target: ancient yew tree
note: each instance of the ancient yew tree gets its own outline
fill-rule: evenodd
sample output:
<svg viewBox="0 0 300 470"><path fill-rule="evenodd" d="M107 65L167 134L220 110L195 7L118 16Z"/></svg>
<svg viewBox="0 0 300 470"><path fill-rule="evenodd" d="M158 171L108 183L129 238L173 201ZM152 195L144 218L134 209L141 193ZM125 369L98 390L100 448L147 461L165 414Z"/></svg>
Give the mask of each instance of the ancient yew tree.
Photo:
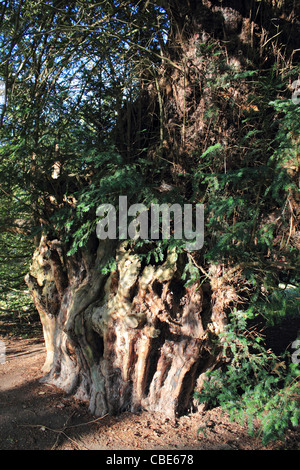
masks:
<svg viewBox="0 0 300 470"><path fill-rule="evenodd" d="M45 380L88 402L92 412L98 415L145 409L174 416L195 407L194 391L201 393L206 372L224 366L230 359L220 340L232 312L250 309L253 299L267 298L284 278L296 283L297 275L295 257L299 248L299 207L298 182L299 108L291 101L292 84L297 78L297 55L299 51L299 13L295 2L247 1L106 1L96 2L36 1L30 2L5 1L1 8L1 47L3 57L0 72L7 84L8 96L2 114L1 141L1 186L26 215L26 233L30 232L35 249L26 280L42 322L47 352ZM205 241L203 249L193 252L186 251L184 241L173 238L154 240L99 240L96 235L96 208L103 203L117 204L120 195L127 195L129 203L205 204Z"/></svg>

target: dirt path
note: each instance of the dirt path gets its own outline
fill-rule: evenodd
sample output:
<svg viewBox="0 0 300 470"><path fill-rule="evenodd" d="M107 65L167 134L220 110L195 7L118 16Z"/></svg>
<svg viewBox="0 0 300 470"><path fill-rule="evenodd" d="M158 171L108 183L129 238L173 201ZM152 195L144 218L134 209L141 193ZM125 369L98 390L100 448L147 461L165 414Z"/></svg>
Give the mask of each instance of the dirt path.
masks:
<svg viewBox="0 0 300 470"><path fill-rule="evenodd" d="M40 383L42 375L41 369L45 358L45 352L42 338L19 339L12 337L0 338L4 342L6 350L5 363L0 363L0 450L48 450L52 449L63 450L161 450L253 450L263 449L257 440L249 438L246 429L230 422L218 409L205 412L199 412L173 421L145 412L139 414L125 413L118 417L105 416L97 419L89 414L86 404L75 401L56 388ZM286 443L271 444L270 449L299 449L299 433L288 432ZM205 435L197 431L205 426Z"/></svg>

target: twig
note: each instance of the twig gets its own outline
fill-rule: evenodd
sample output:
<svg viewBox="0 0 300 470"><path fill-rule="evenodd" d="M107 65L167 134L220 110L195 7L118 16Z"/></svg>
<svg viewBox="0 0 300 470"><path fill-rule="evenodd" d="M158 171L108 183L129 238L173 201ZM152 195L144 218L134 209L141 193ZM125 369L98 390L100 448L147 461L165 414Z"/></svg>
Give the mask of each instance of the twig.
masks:
<svg viewBox="0 0 300 470"><path fill-rule="evenodd" d="M95 419L84 423L75 424L75 425L68 426L68 428L72 428L81 426L88 425L94 423L103 419L107 416L108 416L108 413L107 413L101 417Z"/></svg>
<svg viewBox="0 0 300 470"><path fill-rule="evenodd" d="M78 449L79 450L81 450L81 448L77 442L71 438L63 431L61 431L55 443L52 447L51 450L54 450L60 435L62 434L64 436L74 444ZM83 444L82 443L83 447L84 447L88 450L91 450L88 447Z"/></svg>
<svg viewBox="0 0 300 470"><path fill-rule="evenodd" d="M24 427L41 428L41 429L50 431L56 433L60 434L59 435L51 449L51 450L55 450L54 449L57 444L59 437L61 434L63 435L75 445L76 445L79 450L80 450L80 447L78 443L67 435L64 430L65 428L61 430L57 429L54 429L44 425L33 425L27 424L29 425L19 425L17 426ZM89 450L85 445L84 447L88 450Z"/></svg>
<svg viewBox="0 0 300 470"><path fill-rule="evenodd" d="M192 261L196 267L198 269L208 278L209 278L209 274L204 270L204 268L197 263L194 258L191 254L188 254L188 256Z"/></svg>
<svg viewBox="0 0 300 470"><path fill-rule="evenodd" d="M72 413L67 419L64 425L62 430L59 432L55 442L52 447L51 450L54 450L58 443L60 435L63 434L65 436L66 436L65 432L64 432L67 427L67 424L69 420L70 420L74 413L74 410Z"/></svg>

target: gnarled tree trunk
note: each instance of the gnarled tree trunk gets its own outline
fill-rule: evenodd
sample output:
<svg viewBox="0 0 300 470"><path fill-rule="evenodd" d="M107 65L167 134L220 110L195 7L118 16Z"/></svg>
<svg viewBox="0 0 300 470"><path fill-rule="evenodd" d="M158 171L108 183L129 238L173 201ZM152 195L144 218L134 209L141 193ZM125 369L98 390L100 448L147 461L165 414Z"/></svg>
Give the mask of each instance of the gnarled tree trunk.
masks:
<svg viewBox="0 0 300 470"><path fill-rule="evenodd" d="M215 283L219 276L216 270L210 273L211 282L201 285L195 283L189 287L185 287L181 278L181 262L172 251L161 265L142 265L140 258L124 245L119 246L116 253L117 269L108 276L101 273L101 269L116 249L112 241L100 241L98 248L93 252L91 247L79 256L66 260L63 250L57 240L51 241L43 237L37 249L26 281L34 297L43 327L47 352L45 381L54 384L81 399L88 401L91 412L100 415L144 408L174 417L178 413L184 413L192 404L194 390L203 373L215 364L216 357L211 348L211 337L224 327L224 308L233 300L232 291L223 289Z"/></svg>

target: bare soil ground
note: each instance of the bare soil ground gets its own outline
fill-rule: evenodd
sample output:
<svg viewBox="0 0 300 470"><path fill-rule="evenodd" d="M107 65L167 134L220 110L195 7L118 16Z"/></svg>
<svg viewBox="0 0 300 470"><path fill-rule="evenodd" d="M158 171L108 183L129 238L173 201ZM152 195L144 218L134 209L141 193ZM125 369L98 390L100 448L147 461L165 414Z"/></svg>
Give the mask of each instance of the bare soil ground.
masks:
<svg viewBox="0 0 300 470"><path fill-rule="evenodd" d="M5 363L0 364L0 450L149 450L153 451L166 450L277 450L285 449L299 450L300 430L288 431L284 442L276 442L263 449L259 440L249 437L247 429L229 421L219 408L207 411L199 411L172 421L156 414L151 414L145 411L138 414L126 412L119 416L105 416L97 419L89 413L87 405L77 401L54 387L40 383L42 376L41 370L45 357L45 350L42 336L38 327L35 332L35 337L23 338L10 335L3 335L0 327L0 339L4 342L6 349ZM198 432L201 427L204 432Z"/></svg>

